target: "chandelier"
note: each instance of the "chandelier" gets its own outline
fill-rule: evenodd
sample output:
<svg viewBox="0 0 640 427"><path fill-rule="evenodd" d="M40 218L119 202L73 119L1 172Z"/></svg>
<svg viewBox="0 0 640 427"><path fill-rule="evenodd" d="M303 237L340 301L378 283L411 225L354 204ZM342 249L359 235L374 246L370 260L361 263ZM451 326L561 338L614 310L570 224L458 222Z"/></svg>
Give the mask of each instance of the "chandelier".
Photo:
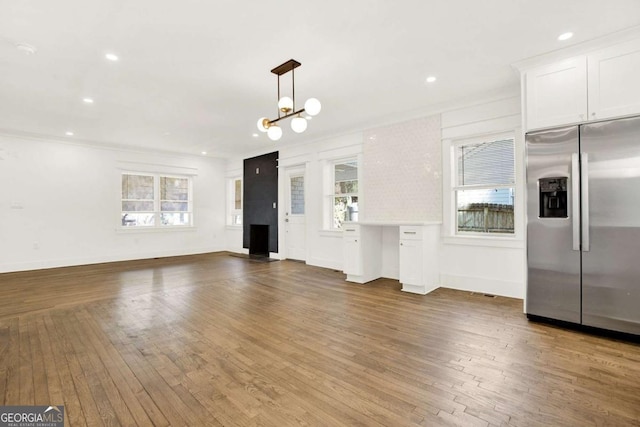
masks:
<svg viewBox="0 0 640 427"><path fill-rule="evenodd" d="M257 123L258 129L262 132L266 132L268 136L271 140L276 141L280 139L282 135L282 129L278 124L281 120L293 117L291 121L291 127L294 132L301 133L305 131L307 127L307 119L301 115L304 113L310 117L317 115L321 109L321 103L315 98L311 98L306 101L302 109L296 110L294 69L300 66L300 62L291 59L270 71L278 76L278 118L271 120L265 117L260 118ZM291 97L286 96L280 97L280 76L291 71L292 90Z"/></svg>

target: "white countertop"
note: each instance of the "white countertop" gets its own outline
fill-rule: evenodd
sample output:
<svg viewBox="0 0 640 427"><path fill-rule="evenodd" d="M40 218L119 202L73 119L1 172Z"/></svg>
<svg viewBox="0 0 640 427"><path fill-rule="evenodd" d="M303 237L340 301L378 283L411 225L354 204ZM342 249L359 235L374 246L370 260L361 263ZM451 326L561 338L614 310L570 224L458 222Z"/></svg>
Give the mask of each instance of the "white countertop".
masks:
<svg viewBox="0 0 640 427"><path fill-rule="evenodd" d="M443 221L363 221L353 222L349 221L344 223L344 225L354 225L377 226L418 226L441 225Z"/></svg>

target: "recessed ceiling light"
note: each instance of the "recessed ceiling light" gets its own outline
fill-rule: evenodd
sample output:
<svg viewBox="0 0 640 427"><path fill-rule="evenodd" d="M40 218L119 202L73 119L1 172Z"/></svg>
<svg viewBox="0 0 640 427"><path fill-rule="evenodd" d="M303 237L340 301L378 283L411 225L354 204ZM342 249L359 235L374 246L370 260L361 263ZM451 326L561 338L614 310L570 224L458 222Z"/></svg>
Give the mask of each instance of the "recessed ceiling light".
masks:
<svg viewBox="0 0 640 427"><path fill-rule="evenodd" d="M74 132L70 131L67 131L65 134L65 135L70 136L74 136Z"/></svg>
<svg viewBox="0 0 640 427"><path fill-rule="evenodd" d="M25 43L19 43L17 44L16 45L16 49L17 49L21 52L27 55L31 55L36 53L37 49L33 46Z"/></svg>
<svg viewBox="0 0 640 427"><path fill-rule="evenodd" d="M116 55L112 53L107 53L105 56L105 58L111 61L118 61L119 59L120 58Z"/></svg>
<svg viewBox="0 0 640 427"><path fill-rule="evenodd" d="M252 137L256 138L260 136L256 133L254 133L253 132Z"/></svg>
<svg viewBox="0 0 640 427"><path fill-rule="evenodd" d="M202 151L201 153L202 155L206 155L208 153L206 151Z"/></svg>
<svg viewBox="0 0 640 427"><path fill-rule="evenodd" d="M567 32L558 36L558 40L560 41L564 41L569 39L573 37L573 33L571 32Z"/></svg>
<svg viewBox="0 0 640 427"><path fill-rule="evenodd" d="M426 82L428 83L432 83L436 81L436 77L434 76L430 76L426 78Z"/></svg>
<svg viewBox="0 0 640 427"><path fill-rule="evenodd" d="M83 102L89 104L93 104L94 102L95 101L91 98L83 98Z"/></svg>

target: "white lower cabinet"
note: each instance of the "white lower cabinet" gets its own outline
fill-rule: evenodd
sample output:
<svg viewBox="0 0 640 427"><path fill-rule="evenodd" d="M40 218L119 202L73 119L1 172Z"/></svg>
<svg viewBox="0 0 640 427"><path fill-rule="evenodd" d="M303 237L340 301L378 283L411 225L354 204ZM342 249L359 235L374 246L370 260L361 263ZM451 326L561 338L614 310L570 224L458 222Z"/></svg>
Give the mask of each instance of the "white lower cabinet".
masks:
<svg viewBox="0 0 640 427"><path fill-rule="evenodd" d="M398 271L399 280L403 291L420 294L425 294L437 288L439 280L438 259L438 250L440 223L431 225L403 226L394 226L399 228ZM393 227L393 224L352 224L345 224L343 231L344 253L344 262L343 271L347 276L346 281L358 283L365 283L382 277L383 251L389 256L392 251L383 248L383 227Z"/></svg>
<svg viewBox="0 0 640 427"><path fill-rule="evenodd" d="M380 227L375 227L357 224L345 223L343 231L344 251L344 263L343 270L347 277L347 281L358 283L365 283L381 277L382 232Z"/></svg>
<svg viewBox="0 0 640 427"><path fill-rule="evenodd" d="M403 291L420 294L426 294L437 288L437 284L439 280L438 265L437 259L439 254L437 248L439 233L439 227L433 226L400 226L399 255L399 264L400 280Z"/></svg>
<svg viewBox="0 0 640 427"><path fill-rule="evenodd" d="M361 276L363 273L363 269L362 264L363 264L361 244L359 235L346 235L344 238L344 273L348 275L357 276Z"/></svg>
<svg viewBox="0 0 640 427"><path fill-rule="evenodd" d="M422 282L422 260L423 256L422 245L422 240L400 240L399 257L399 271L400 275L399 280L403 285L420 286Z"/></svg>

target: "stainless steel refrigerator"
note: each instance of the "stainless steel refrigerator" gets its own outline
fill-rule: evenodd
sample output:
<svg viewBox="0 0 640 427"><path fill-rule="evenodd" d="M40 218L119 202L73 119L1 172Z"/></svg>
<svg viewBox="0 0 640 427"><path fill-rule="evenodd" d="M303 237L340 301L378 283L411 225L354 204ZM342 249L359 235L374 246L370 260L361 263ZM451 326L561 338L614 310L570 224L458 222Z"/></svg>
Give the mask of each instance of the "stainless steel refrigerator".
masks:
<svg viewBox="0 0 640 427"><path fill-rule="evenodd" d="M559 320L610 330L640 335L640 117L616 120L530 133L526 134L527 164L527 247L528 279L525 311L527 315Z"/></svg>

